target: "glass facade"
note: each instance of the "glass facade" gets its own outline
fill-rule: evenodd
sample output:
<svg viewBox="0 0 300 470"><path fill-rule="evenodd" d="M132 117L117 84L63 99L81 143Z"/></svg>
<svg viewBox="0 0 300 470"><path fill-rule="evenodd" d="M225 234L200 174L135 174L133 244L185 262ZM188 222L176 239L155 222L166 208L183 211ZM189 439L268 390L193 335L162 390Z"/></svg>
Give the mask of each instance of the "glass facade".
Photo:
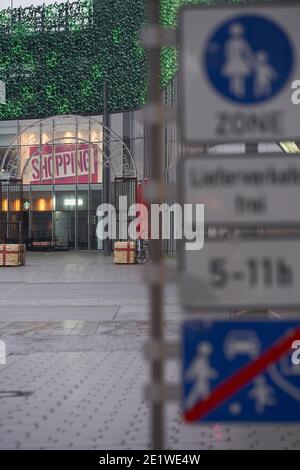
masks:
<svg viewBox="0 0 300 470"><path fill-rule="evenodd" d="M75 116L61 116L31 123L19 121L18 131L10 146L2 149L2 175L22 179L23 183L23 207L19 209L24 211L25 237L31 247L52 247L58 249L102 249L102 243L96 238L97 208L102 202L102 179L103 165L109 165L111 178L109 184L113 191L115 181L122 179L136 179L136 166L130 150L130 138L128 147L120 136L113 131L104 128L100 120L91 117ZM7 208L1 208L2 213Z"/></svg>
<svg viewBox="0 0 300 470"><path fill-rule="evenodd" d="M0 180L0 241L3 243L7 243L7 241L11 241L15 243L21 242L24 237L23 229L26 215L22 212L23 190L22 181L16 180L12 180L9 182Z"/></svg>
<svg viewBox="0 0 300 470"><path fill-rule="evenodd" d="M23 210L27 215L26 219L28 223L25 231L30 242L48 242L57 249L77 249L81 250L92 249L102 249L101 244L97 242L96 233L97 218L96 215L97 208L102 202L102 184L85 184L75 185L69 184L67 185L25 185L24 188Z"/></svg>

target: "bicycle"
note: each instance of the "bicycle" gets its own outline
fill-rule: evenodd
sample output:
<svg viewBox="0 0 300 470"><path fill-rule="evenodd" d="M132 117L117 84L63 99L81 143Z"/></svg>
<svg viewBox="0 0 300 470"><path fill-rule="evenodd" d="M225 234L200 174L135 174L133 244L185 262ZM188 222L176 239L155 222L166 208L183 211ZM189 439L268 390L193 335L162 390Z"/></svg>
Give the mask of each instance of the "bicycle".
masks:
<svg viewBox="0 0 300 470"><path fill-rule="evenodd" d="M147 240L138 239L136 246L136 260L138 264L144 264L148 262L150 258L149 241Z"/></svg>

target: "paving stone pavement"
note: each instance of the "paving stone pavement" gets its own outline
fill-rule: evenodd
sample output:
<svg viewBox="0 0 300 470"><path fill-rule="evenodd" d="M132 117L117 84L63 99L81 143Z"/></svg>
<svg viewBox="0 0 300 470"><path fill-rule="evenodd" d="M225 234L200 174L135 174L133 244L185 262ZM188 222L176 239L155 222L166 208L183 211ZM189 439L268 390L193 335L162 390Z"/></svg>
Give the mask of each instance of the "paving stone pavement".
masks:
<svg viewBox="0 0 300 470"><path fill-rule="evenodd" d="M148 334L148 323L139 321L107 322L66 321L62 322L0 322L0 337L7 343L7 366L0 366L0 449L150 449L149 434L149 405L144 399L142 390L148 378L148 366L141 350ZM173 404L167 406L167 448L172 449L300 449L300 427L236 426L186 426L181 422L179 406ZM168 382L178 383L180 372L178 361L169 361L166 370ZM165 322L165 333L168 338L174 340L178 337L179 322Z"/></svg>
<svg viewBox="0 0 300 470"><path fill-rule="evenodd" d="M106 258L98 252L64 252L60 253L28 253L26 266L22 267L0 268L0 320L33 321L88 320L92 321L103 320L113 320L120 316L136 314L137 319L148 318L148 291L144 281L144 275L148 266L140 266L114 265L111 258ZM176 287L172 285L167 287L165 294L166 313L177 317L181 314ZM169 260L170 265L176 269L176 260Z"/></svg>
<svg viewBox="0 0 300 470"><path fill-rule="evenodd" d="M141 266L116 268L109 260L88 253L68 254L30 255L26 269L0 269L0 298L3 302L0 306L0 339L5 341L7 349L7 365L0 365L0 449L150 449L149 434L149 405L143 397L143 388L148 380L148 365L143 354L143 346L149 334L147 291L141 289L138 302L134 305L135 293L141 286ZM300 449L300 426L226 426L218 424L211 426L188 426L182 423L178 403L167 405L166 419L167 449ZM165 336L177 342L180 325L181 310L176 297L170 290L166 298L167 313L164 323ZM180 379L180 361L174 360L167 363L166 372L168 382L178 383ZM94 284L98 287L92 297L95 303L88 308L89 295L94 292ZM88 295L81 289L76 288L78 284L88 286ZM14 277L18 286L12 291L8 292ZM19 302L18 307L5 304L9 301ZM37 293L33 300L25 289L30 287L30 294ZM80 305L70 304L70 299L77 299ZM97 299L105 299L105 303L95 304ZM121 298L118 289L122 284L123 288ZM33 304L38 300L42 300L44 305ZM96 256L97 270L93 268ZM112 303L122 299L117 306ZM48 300L53 302L47 307ZM69 289L62 289L62 284Z"/></svg>

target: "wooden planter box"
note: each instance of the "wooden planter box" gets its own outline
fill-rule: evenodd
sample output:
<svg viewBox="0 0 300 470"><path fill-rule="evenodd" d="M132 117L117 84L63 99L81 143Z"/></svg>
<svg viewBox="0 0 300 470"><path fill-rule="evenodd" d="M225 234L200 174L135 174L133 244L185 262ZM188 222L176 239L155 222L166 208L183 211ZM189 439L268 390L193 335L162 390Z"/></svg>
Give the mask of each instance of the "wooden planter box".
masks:
<svg viewBox="0 0 300 470"><path fill-rule="evenodd" d="M25 245L21 244L1 244L0 247L0 265L1 267L8 266L20 266L25 265L26 250Z"/></svg>
<svg viewBox="0 0 300 470"><path fill-rule="evenodd" d="M117 264L135 264L136 262L136 246L135 242L115 242L114 249L114 263Z"/></svg>

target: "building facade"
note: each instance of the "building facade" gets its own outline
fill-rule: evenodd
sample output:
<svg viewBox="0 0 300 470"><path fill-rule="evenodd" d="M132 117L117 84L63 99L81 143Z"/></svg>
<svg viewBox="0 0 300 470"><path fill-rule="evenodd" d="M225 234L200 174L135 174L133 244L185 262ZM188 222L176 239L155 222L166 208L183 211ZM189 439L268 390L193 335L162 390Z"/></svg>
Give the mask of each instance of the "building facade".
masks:
<svg viewBox="0 0 300 470"><path fill-rule="evenodd" d="M9 223L9 229L2 232L8 234L20 211L24 213L25 236L27 240L46 242L71 249L101 249L102 245L96 236L97 215L96 210L103 200L103 167L107 164L110 168L111 199L116 191L114 185L116 179L127 178L142 182L148 176L147 149L147 135L140 110L147 100L147 81L145 52L137 36L145 22L145 0L130 1L126 0L78 0L76 1L0 10L0 79L6 86L6 102L0 104L0 166L2 179L23 179L23 202L3 192L0 207L2 225ZM105 104L110 116L108 126L103 126L103 111ZM108 90L108 100L104 100L105 85Z"/></svg>
<svg viewBox="0 0 300 470"><path fill-rule="evenodd" d="M144 136L143 127L137 118L139 113L111 114L109 130L104 129L101 116L80 116L68 115L52 117L40 120L1 121L0 126L1 179L21 179L23 183L23 201L6 197L3 193L0 210L2 223L11 222L17 218L15 212L23 211L25 215L24 219L26 239L38 242L50 242L58 248L79 249L102 249L102 243L96 238L97 208L102 202L103 180L103 166L108 165L110 169L111 200L113 201L117 181L123 180L142 181L144 174Z"/></svg>
<svg viewBox="0 0 300 470"><path fill-rule="evenodd" d="M110 171L111 199L118 193L116 182L123 178L142 184L149 176L149 145L147 129L144 124L142 108L147 100L147 75L145 52L137 36L145 21L145 0L77 0L73 2L0 11L0 80L6 84L6 103L0 103L0 179L23 180L23 200L3 194L0 203L0 224L9 223L9 230L4 231L9 239L9 231L22 212L26 240L51 243L57 247L72 249L102 249L102 243L96 238L97 208L103 201L103 168L108 164ZM178 162L180 157L205 151L213 153L245 152L245 146L220 146L209 149L198 146L184 146L180 144L176 122L166 124L164 132L164 165L166 182L175 185L179 170ZM162 57L163 100L168 107L176 107L178 102L178 85L176 75L176 51L165 48ZM174 27L178 7L187 1L175 2L164 0L162 4L162 23ZM278 144L259 146L259 151L282 151ZM176 253L177 243L172 237L166 244L166 251ZM103 125L103 112L105 105L109 113L109 122ZM105 86L110 91L105 103Z"/></svg>

